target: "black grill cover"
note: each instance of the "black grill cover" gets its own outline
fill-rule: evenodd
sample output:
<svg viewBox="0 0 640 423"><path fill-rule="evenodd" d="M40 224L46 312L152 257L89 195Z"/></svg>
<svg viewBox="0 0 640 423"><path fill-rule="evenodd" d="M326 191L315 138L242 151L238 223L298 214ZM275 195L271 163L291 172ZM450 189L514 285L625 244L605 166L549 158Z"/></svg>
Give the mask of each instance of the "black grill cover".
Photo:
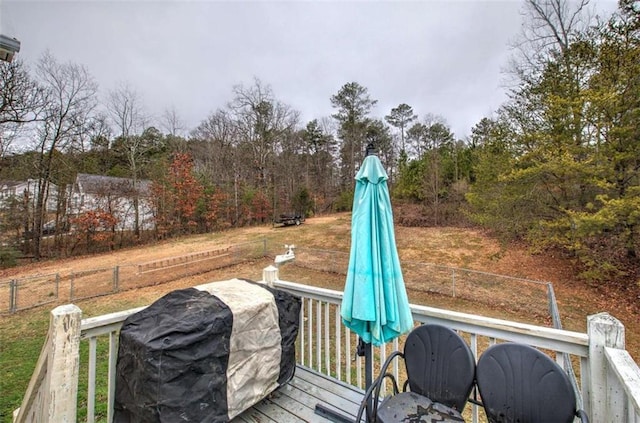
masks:
<svg viewBox="0 0 640 423"><path fill-rule="evenodd" d="M240 279L234 279L171 292L141 311L126 319L121 329L116 370L114 417L115 423L188 422L227 422L291 379L295 370L295 342L299 327L300 298L283 291Z"/></svg>

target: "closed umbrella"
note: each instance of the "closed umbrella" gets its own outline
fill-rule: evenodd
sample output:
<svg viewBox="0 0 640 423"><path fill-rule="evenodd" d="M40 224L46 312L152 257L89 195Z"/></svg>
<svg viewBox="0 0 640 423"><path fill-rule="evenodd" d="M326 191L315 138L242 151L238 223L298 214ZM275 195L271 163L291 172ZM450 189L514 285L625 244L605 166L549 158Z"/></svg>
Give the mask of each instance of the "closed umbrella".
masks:
<svg viewBox="0 0 640 423"><path fill-rule="evenodd" d="M368 155L357 174L352 213L351 242L350 257L343 297L341 312L343 324L359 335L364 344L365 362L365 382L367 389L371 384L371 344L379 346L413 329L413 322L400 265L394 234L393 217L387 183L388 176L378 157L374 155Z"/></svg>

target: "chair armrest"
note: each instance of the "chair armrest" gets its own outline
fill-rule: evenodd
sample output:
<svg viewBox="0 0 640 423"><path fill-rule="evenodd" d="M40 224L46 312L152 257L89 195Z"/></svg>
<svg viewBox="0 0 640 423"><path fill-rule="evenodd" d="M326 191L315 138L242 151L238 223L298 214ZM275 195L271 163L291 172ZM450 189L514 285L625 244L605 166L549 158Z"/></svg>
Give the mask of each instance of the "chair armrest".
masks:
<svg viewBox="0 0 640 423"><path fill-rule="evenodd" d="M385 377L389 377L392 381L393 385L394 395L398 393L399 391L396 379L392 374L388 373L388 368L395 357L399 357L404 359L404 354L399 351L394 351L386 360L381 368L379 376L377 380L372 384L374 385L378 384L380 387ZM379 387L375 395L379 397Z"/></svg>
<svg viewBox="0 0 640 423"><path fill-rule="evenodd" d="M380 390L385 378L388 377L392 380L393 385L394 395L399 392L397 382L394 376L386 371L394 358L399 357L404 358L404 354L398 351L394 351L386 360L381 369L379 376L373 381L371 385L366 391L357 413L355 422L360 423L364 411L368 402L369 397L373 396L374 403L373 404L373 410L369 410L370 415L367 416L367 422L375 422L375 414L376 416L379 400Z"/></svg>
<svg viewBox="0 0 640 423"><path fill-rule="evenodd" d="M368 402L368 398L371 397L376 385L375 381L366 391L362 400L355 419L355 423L360 423L363 414ZM375 420L371 420L371 415L367 415L365 422L375 422Z"/></svg>

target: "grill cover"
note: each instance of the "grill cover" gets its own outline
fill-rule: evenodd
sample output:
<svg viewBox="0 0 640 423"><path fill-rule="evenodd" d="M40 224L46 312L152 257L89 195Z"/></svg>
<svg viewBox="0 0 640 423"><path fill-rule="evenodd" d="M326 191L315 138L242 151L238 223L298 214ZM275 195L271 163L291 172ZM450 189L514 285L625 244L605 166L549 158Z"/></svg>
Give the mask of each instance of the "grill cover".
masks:
<svg viewBox="0 0 640 423"><path fill-rule="evenodd" d="M171 292L144 309L126 319L121 329L116 370L114 417L115 423L190 422L227 422L291 379L295 370L295 342L298 331L301 298L286 292L245 280L234 279Z"/></svg>

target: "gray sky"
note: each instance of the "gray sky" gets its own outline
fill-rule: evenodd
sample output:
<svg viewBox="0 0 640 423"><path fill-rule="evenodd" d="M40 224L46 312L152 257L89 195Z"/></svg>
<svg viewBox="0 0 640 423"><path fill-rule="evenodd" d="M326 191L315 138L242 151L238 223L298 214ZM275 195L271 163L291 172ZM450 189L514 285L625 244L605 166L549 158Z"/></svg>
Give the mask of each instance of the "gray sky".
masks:
<svg viewBox="0 0 640 423"><path fill-rule="evenodd" d="M0 33L18 38L22 44L19 56L31 66L47 48L60 60L86 65L99 84L102 96L122 82L126 82L140 94L148 111L159 117L165 109L173 106L190 129L232 99L232 87L237 84L252 85L254 76L271 86L276 98L301 112L302 123L334 113L329 99L346 83L355 81L364 86L378 103L372 114L380 119L400 103L408 103L421 118L428 113L443 115L458 138L469 135L472 126L485 116L490 116L505 99L501 71L506 66L509 55L508 43L519 33L521 2L514 0L492 1L477 0L455 1L253 1L92 1L60 1L0 0ZM600 0L599 8L615 9L615 1Z"/></svg>

